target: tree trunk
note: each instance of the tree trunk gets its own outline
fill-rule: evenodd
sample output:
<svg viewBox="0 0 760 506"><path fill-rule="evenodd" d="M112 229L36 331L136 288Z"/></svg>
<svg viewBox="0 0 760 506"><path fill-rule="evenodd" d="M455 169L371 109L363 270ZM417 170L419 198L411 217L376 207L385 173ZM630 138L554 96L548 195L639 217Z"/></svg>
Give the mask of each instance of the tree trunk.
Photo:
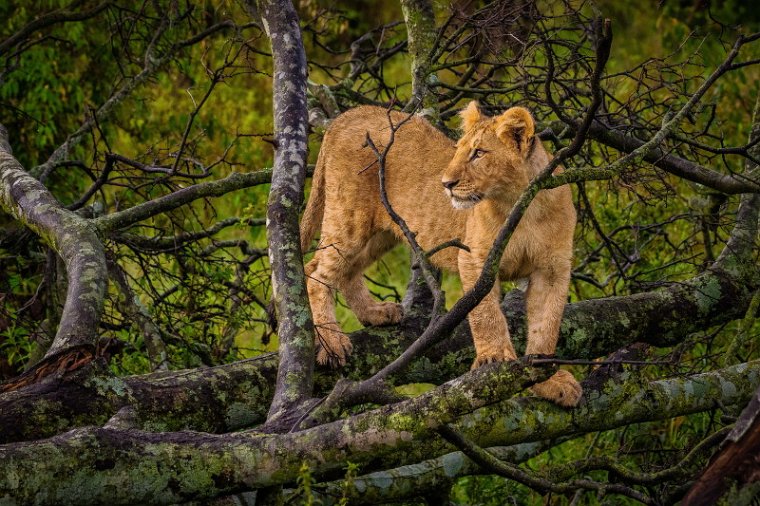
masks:
<svg viewBox="0 0 760 506"><path fill-rule="evenodd" d="M306 99L307 67L297 14L290 0L259 0L256 7L271 43L274 66L273 101L274 105L275 159L267 211L267 235L272 273L272 292L278 316L279 357L280 361L275 392L268 418L273 421L310 398L313 386L314 342L312 317L306 288L300 244L298 214L302 205L307 152L308 118Z"/></svg>

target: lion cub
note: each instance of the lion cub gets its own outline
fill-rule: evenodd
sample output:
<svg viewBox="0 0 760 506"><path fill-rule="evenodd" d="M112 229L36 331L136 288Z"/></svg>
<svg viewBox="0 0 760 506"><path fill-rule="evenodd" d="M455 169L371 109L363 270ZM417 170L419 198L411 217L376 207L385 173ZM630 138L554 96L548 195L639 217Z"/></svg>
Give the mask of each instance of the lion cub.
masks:
<svg viewBox="0 0 760 506"><path fill-rule="evenodd" d="M475 101L460 113L464 135L455 143L419 116L409 119L397 132L386 159L386 189L391 205L406 221L425 251L452 239L461 239L471 251L447 247L430 257L435 266L459 273L465 292L471 288L479 276L488 253L513 204L532 179L551 159L536 135L533 118L526 108L514 107L495 117L482 116ZM335 320L334 289L339 290L362 324L373 325L396 323L402 318L401 305L373 300L363 281L363 270L404 238L381 203L376 156L364 143L367 134L381 151L388 142L390 130L388 112L382 108L366 106L349 110L334 120L325 135L314 173L312 190L301 224L302 249L306 251L317 230L321 227L321 241L313 259L306 265L307 287L316 329L318 362L343 365L353 346ZM569 186L541 191L530 205L510 241L500 263L499 280L530 279L526 297L528 320L527 354L552 354L555 350L570 278L573 235L576 219ZM476 350L474 368L489 362L516 359L516 354L510 339L506 320L500 309L499 281L468 317ZM546 382L533 386L534 392L563 406L575 406L583 391L570 372L560 370ZM399 124L408 116L395 111L389 115L394 124Z"/></svg>

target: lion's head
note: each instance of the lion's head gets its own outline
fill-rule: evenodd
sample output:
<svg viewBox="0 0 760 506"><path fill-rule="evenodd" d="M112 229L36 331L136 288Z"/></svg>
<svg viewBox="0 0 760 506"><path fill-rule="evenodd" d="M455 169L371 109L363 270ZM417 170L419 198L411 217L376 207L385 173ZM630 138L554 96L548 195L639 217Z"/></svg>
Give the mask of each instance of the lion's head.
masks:
<svg viewBox="0 0 760 506"><path fill-rule="evenodd" d="M470 208L485 198L501 201L513 199L517 195L528 185L533 175L533 164L529 162L536 143L534 134L535 124L529 111L521 107L513 107L497 117L489 117L482 114L474 100L460 113L464 134L456 146L456 153L442 176L442 182L454 208L461 209Z"/></svg>

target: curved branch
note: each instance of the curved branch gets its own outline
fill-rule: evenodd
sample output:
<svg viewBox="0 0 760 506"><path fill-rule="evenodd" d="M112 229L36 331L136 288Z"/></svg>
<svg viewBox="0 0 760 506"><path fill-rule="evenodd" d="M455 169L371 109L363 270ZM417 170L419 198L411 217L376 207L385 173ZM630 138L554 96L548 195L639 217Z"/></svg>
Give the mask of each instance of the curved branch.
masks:
<svg viewBox="0 0 760 506"><path fill-rule="evenodd" d="M667 172L679 177L702 185L725 194L734 194L750 192L760 193L760 182L741 175L726 175L709 169L691 161L667 153L660 148L655 148L643 155L644 160ZM629 153L640 148L645 142L635 137L618 132L596 121L591 126L588 133L590 137L608 146L625 153ZM571 125L573 129L577 125Z"/></svg>
<svg viewBox="0 0 760 506"><path fill-rule="evenodd" d="M66 266L68 285L66 300L55 338L45 357L49 357L79 346L88 346L94 351L98 328L103 308L107 277L106 263L103 246L91 224L76 214L65 209L40 182L29 175L12 155L5 128L0 124L0 207L33 231L60 256Z"/></svg>
<svg viewBox="0 0 760 506"><path fill-rule="evenodd" d="M128 209L100 217L92 220L93 224L101 234L123 229L129 226L157 215L180 207L201 198L222 196L230 192L261 184L266 184L270 182L272 174L272 170L264 170L248 173L232 173L223 179L201 183L183 188L172 193L138 205Z"/></svg>

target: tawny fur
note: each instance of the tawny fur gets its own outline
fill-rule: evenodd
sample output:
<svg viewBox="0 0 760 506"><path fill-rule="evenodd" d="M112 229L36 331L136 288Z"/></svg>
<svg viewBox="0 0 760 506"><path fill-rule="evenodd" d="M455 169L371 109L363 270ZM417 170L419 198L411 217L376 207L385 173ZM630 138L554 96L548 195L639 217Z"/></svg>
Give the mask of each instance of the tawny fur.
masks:
<svg viewBox="0 0 760 506"><path fill-rule="evenodd" d="M459 273L465 292L471 288L481 272L485 258L514 203L529 182L551 159L535 135L533 118L526 109L515 107L496 117L485 117L472 102L462 113L464 135L456 144L419 116L408 121L397 131L386 160L386 189L392 206L406 221L425 251L452 239L460 239L471 251L449 247L430 257L435 266ZM382 151L389 138L389 119L385 109L366 106L350 110L334 120L325 135L314 174L311 194L301 225L302 248L305 252L320 226L321 240L313 259L306 266L308 292L317 330L318 362L343 365L353 347L335 320L334 289L339 290L362 323L372 325L397 323L403 314L399 305L374 300L362 280L363 270L404 238L388 215L380 200L377 158L365 144L367 133ZM510 240L501 261L499 276L500 280L530 279L526 297L528 317L528 354L553 354L570 281L572 242L576 218L569 187L541 191L532 202ZM500 293L498 280L491 292L468 316L476 351L475 367L489 362L516 359L505 318L499 307ZM560 371L549 380L533 387L535 392L562 405L574 406L582 395L581 387L569 372ZM390 117L395 125L405 120L406 114L393 112Z"/></svg>

